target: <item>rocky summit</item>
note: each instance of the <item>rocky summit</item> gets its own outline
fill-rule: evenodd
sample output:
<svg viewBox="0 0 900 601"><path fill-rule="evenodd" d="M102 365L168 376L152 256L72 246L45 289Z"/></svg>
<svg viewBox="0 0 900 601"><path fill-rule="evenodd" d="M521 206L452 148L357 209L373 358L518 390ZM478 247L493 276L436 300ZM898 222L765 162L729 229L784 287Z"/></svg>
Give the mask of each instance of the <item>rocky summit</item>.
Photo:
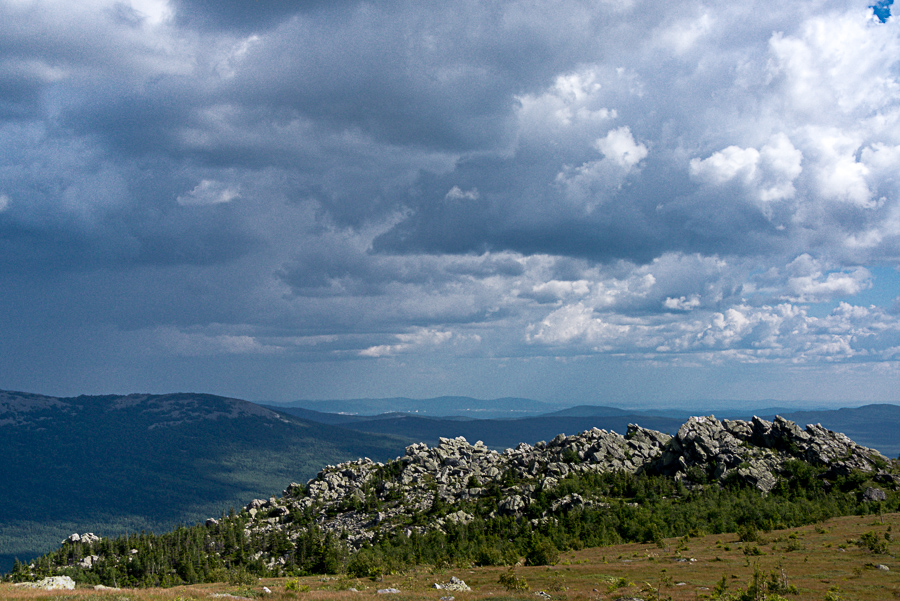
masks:
<svg viewBox="0 0 900 601"><path fill-rule="evenodd" d="M802 428L787 419L720 420L710 416L691 418L672 436L630 424L625 435L596 428L571 436L560 434L549 442L525 443L498 453L479 442L471 444L463 438L442 438L435 448L419 443L407 447L405 455L384 464L365 458L326 467L305 485L292 483L279 498L253 500L244 508L250 519L245 522L246 535L265 536L280 531L293 540L302 535L292 525L297 515L315 516L318 527L346 540L349 546L358 550L378 534L399 530L407 534L445 528L448 522L469 522L475 517L463 510L440 512L442 517L423 523L410 523L410 514L425 513L437 505L452 508L470 506L472 502L489 495L499 498L491 516L522 516L537 492L551 490L569 475L614 472L645 473L671 476L689 486L704 483L738 481L767 493L775 487L788 461L800 460L826 469L825 476L831 479L857 471L870 473L874 480L892 486L899 484L885 469L890 464L886 457L818 424ZM602 501L572 494L557 498L543 517L576 508L603 505ZM259 557L273 566L278 557ZM542 518L531 518L536 525Z"/></svg>

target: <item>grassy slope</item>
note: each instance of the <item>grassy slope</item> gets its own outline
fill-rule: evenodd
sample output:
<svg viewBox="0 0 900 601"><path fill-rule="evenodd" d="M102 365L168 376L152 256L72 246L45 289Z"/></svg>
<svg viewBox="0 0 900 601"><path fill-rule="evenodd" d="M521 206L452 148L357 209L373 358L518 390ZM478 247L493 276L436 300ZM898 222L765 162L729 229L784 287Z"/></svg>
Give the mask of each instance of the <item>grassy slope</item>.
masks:
<svg viewBox="0 0 900 601"><path fill-rule="evenodd" d="M310 587L308 592L285 591L286 579L267 579L252 585L209 584L167 589L108 591L79 590L70 593L29 591L0 583L0 599L79 599L131 601L166 601L209 598L210 593L226 593L244 597L281 601L299 599L333 601L367 598L384 599L376 590L393 586L402 592L390 597L396 601L435 600L450 594L460 601L536 599L535 591L546 591L552 599L574 601L636 597L644 599L667 598L677 601L691 601L708 597L724 576L728 595L746 588L757 568L767 581L773 573L798 589L798 594L782 595L796 601L821 601L830 590L843 599L859 601L882 601L900 597L900 566L894 556L900 553L900 542L889 541L887 554L876 554L853 543L867 532L900 537L900 514L887 514L882 520L873 516L835 518L818 525L764 533L761 542L750 544L759 554L745 554L746 545L731 534L665 540L662 548L649 544L625 544L564 553L559 563L552 567L515 567L514 574L528 583L529 591L510 592L499 584L499 576L508 572L502 567L476 568L471 567L429 568L385 576L383 580L324 579L314 576L299 579L299 585ZM433 587L434 582L447 582L452 575L464 579L472 592L440 591ZM888 565L890 572L874 568L876 564ZM271 595L262 593L264 585L272 591ZM349 592L351 586L360 592Z"/></svg>
<svg viewBox="0 0 900 601"><path fill-rule="evenodd" d="M243 505L254 498L278 495L290 481L306 481L327 464L364 456L383 460L401 455L407 440L359 433L291 418L281 420L253 414L177 423L157 407L138 406L112 410L114 397L81 397L64 400L72 410L64 414L54 409L29 415L29 426L4 427L0 436L0 523L0 572L8 570L15 556L23 560L47 551L71 533L91 531L103 536L143 530L167 531L180 522L191 523ZM203 397L201 411L225 410L225 399Z"/></svg>

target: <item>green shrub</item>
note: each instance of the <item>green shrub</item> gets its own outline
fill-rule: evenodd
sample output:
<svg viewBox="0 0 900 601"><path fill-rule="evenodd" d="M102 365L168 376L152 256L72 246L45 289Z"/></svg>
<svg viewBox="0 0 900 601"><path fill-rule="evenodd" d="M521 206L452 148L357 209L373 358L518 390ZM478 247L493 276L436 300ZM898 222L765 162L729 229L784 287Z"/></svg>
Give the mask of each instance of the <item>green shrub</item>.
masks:
<svg viewBox="0 0 900 601"><path fill-rule="evenodd" d="M562 455L563 462L571 464L577 464L581 461L579 457L577 452L573 449L567 448Z"/></svg>
<svg viewBox="0 0 900 601"><path fill-rule="evenodd" d="M886 554L888 551L888 541L879 537L875 532L872 531L862 534L855 544L860 547L865 548L874 553L879 554Z"/></svg>
<svg viewBox="0 0 900 601"><path fill-rule="evenodd" d="M300 592L309 592L310 588L308 585L301 585L298 579L288 580L284 585L285 591Z"/></svg>
<svg viewBox="0 0 900 601"><path fill-rule="evenodd" d="M754 524L748 523L738 527L737 534L740 542L749 543L761 543L761 538L757 529Z"/></svg>
<svg viewBox="0 0 900 601"><path fill-rule="evenodd" d="M524 578L519 578L511 566L505 574L501 574L498 581L503 586L510 591L525 591L529 590L529 586L527 582Z"/></svg>
<svg viewBox="0 0 900 601"><path fill-rule="evenodd" d="M558 562L559 558L559 551L552 541L542 536L535 536L531 542L525 556L526 564L531 566L546 565L552 565Z"/></svg>
<svg viewBox="0 0 900 601"><path fill-rule="evenodd" d="M491 546L482 546L476 554L474 562L476 566L493 566L504 565L504 558L502 552L498 548Z"/></svg>
<svg viewBox="0 0 900 601"><path fill-rule="evenodd" d="M228 583L234 585L247 585L254 584L259 580L253 574L248 571L246 567L240 565L240 567L233 569L228 572Z"/></svg>
<svg viewBox="0 0 900 601"><path fill-rule="evenodd" d="M613 578L610 582L606 593L610 594L621 588L625 588L627 587L634 586L634 583L629 582L626 578L623 577Z"/></svg>
<svg viewBox="0 0 900 601"><path fill-rule="evenodd" d="M347 565L346 571L348 576L355 578L365 578L376 579L382 576L384 572L383 563L380 556L372 549L364 548L353 556Z"/></svg>

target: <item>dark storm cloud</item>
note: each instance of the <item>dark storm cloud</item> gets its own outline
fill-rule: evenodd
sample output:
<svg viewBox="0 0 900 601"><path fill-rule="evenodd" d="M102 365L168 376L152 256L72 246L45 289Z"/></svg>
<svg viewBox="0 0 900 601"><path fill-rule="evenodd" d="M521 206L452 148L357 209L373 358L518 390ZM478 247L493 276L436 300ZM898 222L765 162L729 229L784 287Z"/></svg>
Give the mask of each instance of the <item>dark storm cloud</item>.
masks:
<svg viewBox="0 0 900 601"><path fill-rule="evenodd" d="M144 212L139 215L111 215L88 230L73 230L62 225L44 226L0 223L0 271L27 273L77 271L105 268L118 269L141 265L209 265L232 261L246 254L259 244L259 239L224 214L186 217L155 215L151 216Z"/></svg>
<svg viewBox="0 0 900 601"><path fill-rule="evenodd" d="M8 65L0 73L0 119L22 119L36 116L39 110L40 93L44 83L37 77L27 75L23 76Z"/></svg>
<svg viewBox="0 0 900 601"><path fill-rule="evenodd" d="M199 104L196 92L182 79L163 78L135 89L134 82L107 81L102 87L93 86L71 90L71 96L59 117L59 125L79 135L97 137L104 142L109 151L119 156L139 157L149 154L158 154L186 158L178 137L178 131L190 124L191 114Z"/></svg>
<svg viewBox="0 0 900 601"><path fill-rule="evenodd" d="M509 23L501 10L477 3L465 3L451 8L443 4L414 5L401 3L378 5L363 4L344 10L304 15L270 32L247 52L246 63L228 87L238 103L270 105L341 127L354 127L386 143L457 150L493 149L507 144L514 95L542 84L560 65L590 47L590 40L578 36L564 40L530 23Z"/></svg>
<svg viewBox="0 0 900 601"><path fill-rule="evenodd" d="M621 190L615 190L615 200L606 202L589 211L567 199L557 177L559 164L549 163L545 154L529 162L528 157L461 164L447 176L421 178L417 197L409 200L410 216L374 240L375 251L409 253L458 253L511 250L527 254L543 253L607 261L625 258L642 264L667 251L730 255L750 255L781 250L789 236L780 230L755 207L727 190L714 196L692 195L694 187L687 177L663 160L646 160L640 177L629 178ZM478 198L449 199L447 194L458 181L461 190L478 189Z"/></svg>
<svg viewBox="0 0 900 601"><path fill-rule="evenodd" d="M246 32L250 32L267 29L297 14L303 15L317 12L345 10L349 5L358 4L357 0L268 0L248 2L237 0L175 0L174 5L176 22L187 28L213 29Z"/></svg>
<svg viewBox="0 0 900 601"><path fill-rule="evenodd" d="M422 380L453 381L447 358L470 358L480 374L490 373L497 358L628 356L637 361L856 363L894 361L899 323L887 310L849 302L879 282L873 262L894 265L900 258L898 24L856 2L748 3L597 1L571 2L210 2L206 0L92 0L89 4L18 0L0 4L0 273L7 312L0 319L5 339L15 339L22 356L37 357L40 341L27 332L65 329L79 344L95 339L155 365L175 365L182 357L209 358L203 381L213 381L217 356L268 364L269 375L296 361L414 363ZM109 352L103 366L59 345L53 357L77 356L69 373L130 371Z"/></svg>

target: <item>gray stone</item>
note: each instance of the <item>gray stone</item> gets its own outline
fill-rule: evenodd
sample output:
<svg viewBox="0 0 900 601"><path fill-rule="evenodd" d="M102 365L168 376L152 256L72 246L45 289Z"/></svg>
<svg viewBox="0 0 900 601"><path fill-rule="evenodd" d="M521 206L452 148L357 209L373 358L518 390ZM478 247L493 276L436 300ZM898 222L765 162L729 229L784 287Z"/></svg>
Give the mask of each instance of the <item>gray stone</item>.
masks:
<svg viewBox="0 0 900 601"><path fill-rule="evenodd" d="M62 540L62 544L72 543L91 544L95 543L101 540L101 538L93 533L85 533L80 535L76 533L73 534L63 541Z"/></svg>
<svg viewBox="0 0 900 601"><path fill-rule="evenodd" d="M84 569L90 569L95 562L99 560L99 555L88 555L75 565Z"/></svg>
<svg viewBox="0 0 900 601"><path fill-rule="evenodd" d="M521 496L517 495L513 495L499 502L498 509L509 514L513 514L521 512L526 506L525 502Z"/></svg>
<svg viewBox="0 0 900 601"><path fill-rule="evenodd" d="M433 588L440 590L465 591L470 591L471 589L463 580L453 576L448 583L435 583Z"/></svg>
<svg viewBox="0 0 900 601"><path fill-rule="evenodd" d="M867 502L876 502L885 501L887 497L885 492L879 488L871 487L867 487L863 494L863 500Z"/></svg>
<svg viewBox="0 0 900 601"><path fill-rule="evenodd" d="M68 576L55 576L45 578L37 582L19 583L15 585L25 588L30 588L42 590L75 590L75 582Z"/></svg>

